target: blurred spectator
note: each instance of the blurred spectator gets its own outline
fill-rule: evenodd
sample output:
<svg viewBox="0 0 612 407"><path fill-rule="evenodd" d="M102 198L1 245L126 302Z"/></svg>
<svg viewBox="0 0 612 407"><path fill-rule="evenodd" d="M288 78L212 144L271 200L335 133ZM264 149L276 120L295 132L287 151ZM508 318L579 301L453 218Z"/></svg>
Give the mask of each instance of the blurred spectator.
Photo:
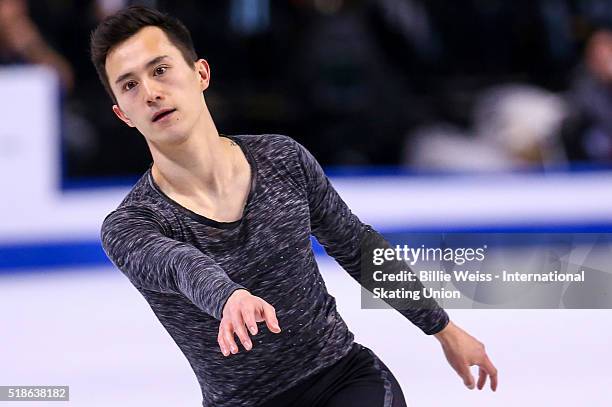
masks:
<svg viewBox="0 0 612 407"><path fill-rule="evenodd" d="M488 89L480 95L474 109L474 122L472 130L462 131L454 127L439 125L419 130L410 137L406 149L405 163L421 169L448 170L508 170L524 168L543 167L549 164L565 163L566 159L563 151L560 137L562 125L567 115L567 107L563 98L548 91L528 85L504 85Z"/></svg>
<svg viewBox="0 0 612 407"><path fill-rule="evenodd" d="M599 161L612 161L612 31L605 29L596 31L591 37L586 46L582 64L578 68L571 87L570 98L575 114L572 128L569 132L567 139L571 147L573 159L585 159Z"/></svg>
<svg viewBox="0 0 612 407"><path fill-rule="evenodd" d="M69 61L75 74L75 83L72 92L63 99L62 142L64 180L76 181L83 177L87 181L89 177L104 176L116 178L133 176L144 171L151 160L146 144L140 135L117 120L111 110L111 102L100 82L89 57L89 41L90 33L104 16L132 3L122 0L39 0L30 2L31 17L50 44Z"/></svg>
<svg viewBox="0 0 612 407"><path fill-rule="evenodd" d="M394 164L402 161L402 134L412 134L419 139L408 144L413 155L427 132L427 142L441 145L430 152L465 149L463 164L479 168L501 168L563 160L556 138L543 135L558 133L550 123L551 131L532 129L542 137L530 147L504 144L521 140L522 130L513 131L499 140L483 134L481 118L473 119L483 91L502 83L523 83L557 92L568 89L580 47L592 24L612 23L612 0L452 0L294 0L279 2L269 0L187 1L151 0L0 0L0 63L45 63L57 71L64 85L63 112L64 168L66 177L135 176L145 170L151 159L142 136L120 123L111 112L109 101L88 58L89 33L103 17L134 3L157 7L184 21L192 33L198 54L211 63L213 84L205 95L222 133L286 133L307 145L324 164ZM609 80L605 76L606 35L594 36L572 86L571 96L577 113L564 133L568 158L607 160L612 158L612 121L607 114L612 106ZM502 117L515 117L514 109L495 103ZM525 113L542 120L557 120L536 109ZM539 97L528 97L538 108L552 104L533 102ZM456 165L459 159L455 157L444 165ZM466 160L471 154L479 159Z"/></svg>
<svg viewBox="0 0 612 407"><path fill-rule="evenodd" d="M38 25L31 17L28 3L24 0L0 0L0 64L10 65L17 64L31 64L44 65L55 71L58 77L60 85L60 99L62 149L64 158L74 165L91 160L96 146L95 130L86 119L72 108L70 103L66 103L71 97L75 88L75 71L66 58L56 51Z"/></svg>
<svg viewBox="0 0 612 407"><path fill-rule="evenodd" d="M404 130L403 125L408 115L402 114L409 108L405 102L405 77L391 66L373 32L366 1L353 0L332 2L316 1L312 3L312 18L302 28L301 40L297 43L292 75L295 81L294 91L300 105L301 121L306 143L318 158L326 164L359 165L387 162L397 157L397 136Z"/></svg>
<svg viewBox="0 0 612 407"><path fill-rule="evenodd" d="M49 46L30 17L28 11L27 2L23 0L0 0L0 63L5 64L43 64L56 71L64 90L69 91L73 88L74 80L72 69L66 60Z"/></svg>
<svg viewBox="0 0 612 407"><path fill-rule="evenodd" d="M125 7L130 5L131 2L127 0L96 0L93 5L95 15L98 21L101 21L108 16L116 12Z"/></svg>

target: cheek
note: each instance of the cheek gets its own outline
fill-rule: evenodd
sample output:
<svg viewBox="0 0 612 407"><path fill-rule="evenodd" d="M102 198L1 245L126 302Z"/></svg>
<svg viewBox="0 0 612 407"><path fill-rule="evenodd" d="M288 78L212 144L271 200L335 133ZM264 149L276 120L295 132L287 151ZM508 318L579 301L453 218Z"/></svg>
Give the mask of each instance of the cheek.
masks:
<svg viewBox="0 0 612 407"><path fill-rule="evenodd" d="M117 98L117 103L123 113L126 117L130 119L134 117L134 104L132 99L134 99L125 94L120 96L122 97Z"/></svg>
<svg viewBox="0 0 612 407"><path fill-rule="evenodd" d="M146 125L150 124L149 116L150 112L142 108L134 101L137 100L133 97L131 97L126 99L123 111L133 124L138 126L142 125Z"/></svg>
<svg viewBox="0 0 612 407"><path fill-rule="evenodd" d="M178 95L180 95L176 100L177 104L181 105L183 111L188 112L195 112L200 109L202 93L199 92L199 88L197 84L190 80L190 81L185 80L178 84L177 89Z"/></svg>

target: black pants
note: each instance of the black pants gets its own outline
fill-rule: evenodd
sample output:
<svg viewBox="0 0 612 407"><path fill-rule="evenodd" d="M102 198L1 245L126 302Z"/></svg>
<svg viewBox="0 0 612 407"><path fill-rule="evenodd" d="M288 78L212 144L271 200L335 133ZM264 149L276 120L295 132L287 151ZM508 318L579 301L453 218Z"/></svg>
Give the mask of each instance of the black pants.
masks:
<svg viewBox="0 0 612 407"><path fill-rule="evenodd" d="M397 381L390 371L371 350L355 342L350 352L343 358L331 366L321 371L290 389L259 406L261 407L406 407L406 403L401 389Z"/></svg>

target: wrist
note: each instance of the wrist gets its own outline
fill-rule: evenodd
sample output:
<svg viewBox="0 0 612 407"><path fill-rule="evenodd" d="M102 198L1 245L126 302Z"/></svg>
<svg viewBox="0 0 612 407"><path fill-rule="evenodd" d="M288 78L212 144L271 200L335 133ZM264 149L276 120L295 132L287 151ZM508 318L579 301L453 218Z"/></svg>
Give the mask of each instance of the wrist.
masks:
<svg viewBox="0 0 612 407"><path fill-rule="evenodd" d="M230 296L229 296L227 301L232 300L234 300L240 297L242 297L246 295L250 295L250 294L247 289L241 288L237 288L239 289L234 290Z"/></svg>
<svg viewBox="0 0 612 407"><path fill-rule="evenodd" d="M222 319L228 309L228 308L232 308L233 304L237 299L237 297L241 297L243 294L243 292L248 294L247 290L243 288L237 288L232 291L226 299L225 302L222 307L221 310L220 316L218 318L219 320Z"/></svg>
<svg viewBox="0 0 612 407"><path fill-rule="evenodd" d="M449 321L447 325L440 331L433 335L442 343L448 342L450 338L451 338L456 334L458 327L451 321Z"/></svg>

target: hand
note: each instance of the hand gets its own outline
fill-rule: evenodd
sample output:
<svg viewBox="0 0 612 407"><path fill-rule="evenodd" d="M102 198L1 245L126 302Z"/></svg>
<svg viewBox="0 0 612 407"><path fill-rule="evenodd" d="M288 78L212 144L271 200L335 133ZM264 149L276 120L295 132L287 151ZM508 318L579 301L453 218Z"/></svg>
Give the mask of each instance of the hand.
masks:
<svg viewBox="0 0 612 407"><path fill-rule="evenodd" d="M479 365L479 377L477 385L479 390L482 390L485 384L488 375L490 379L491 390L496 391L498 382L498 374L497 370L487 356L484 345L473 337L451 322L449 322L447 326L441 331L435 335L441 344L448 362L463 380L465 385L470 389L474 389L474 379L470 370L470 366Z"/></svg>
<svg viewBox="0 0 612 407"><path fill-rule="evenodd" d="M251 350L253 345L247 332L247 327L252 335L256 335L258 332L257 322L261 322L265 321L269 330L274 333L281 333L276 316L274 307L259 297L254 296L245 290L241 289L235 291L231 294L224 307L218 335L218 341L221 351L224 356L229 356L230 352L234 354L238 353L238 347L234 340L234 334L236 334L247 351Z"/></svg>
<svg viewBox="0 0 612 407"><path fill-rule="evenodd" d="M6 23L20 19L28 16L27 2L20 0L0 0L0 22Z"/></svg>
<svg viewBox="0 0 612 407"><path fill-rule="evenodd" d="M26 2L22 0L0 0L0 41L5 47L11 51L27 57L26 53L29 46L37 41L40 36L36 27L29 16Z"/></svg>
<svg viewBox="0 0 612 407"><path fill-rule="evenodd" d="M7 49L18 54L29 61L32 59L31 53L44 44L38 31L32 21L26 18L11 21L6 24L4 28L0 29L0 38Z"/></svg>

